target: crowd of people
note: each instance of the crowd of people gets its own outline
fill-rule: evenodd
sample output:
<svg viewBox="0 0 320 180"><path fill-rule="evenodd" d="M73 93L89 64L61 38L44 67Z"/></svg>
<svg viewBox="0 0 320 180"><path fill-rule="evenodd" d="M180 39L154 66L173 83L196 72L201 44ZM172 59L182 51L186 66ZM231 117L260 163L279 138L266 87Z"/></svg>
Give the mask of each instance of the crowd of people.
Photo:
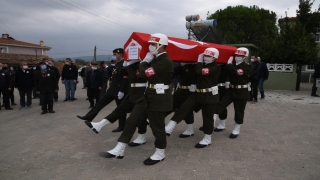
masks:
<svg viewBox="0 0 320 180"><path fill-rule="evenodd" d="M241 127L244 122L245 107L248 101L258 103L258 88L260 89L261 99L265 98L263 84L268 78L268 70L266 65L258 56L252 55L250 64L244 63L249 57L249 49L242 47L237 49L232 56L228 59L227 64L219 64L215 62L219 57L219 50L215 48L207 48L203 53L199 54L197 62L183 62L175 65L166 52L169 37L160 33L151 35L149 42L149 51L143 60L124 60L124 51L121 47L114 50L111 65L107 67L105 62L101 62L98 68L98 62L94 61L84 66L79 74L77 67L73 64L71 59L67 58L61 74L61 81L65 86L66 92L64 101L76 101L75 93L80 76L83 80L83 89L86 89L89 102L89 111L83 116L77 115L84 123L97 134L106 126L117 121L119 125L113 132L122 132L115 148L99 155L108 158L115 158L122 159L127 145L133 147L142 145L146 143L147 126L149 125L155 138L155 153L143 162L147 165L152 165L164 160L167 143L166 137L171 135L177 124L184 120L187 125L186 130L179 135L180 138L187 138L194 135L194 114L201 110L203 125L198 129L204 132L203 138L196 144L194 148L204 148L210 145L213 132L220 132L226 129L226 121L228 114L227 108L232 102L234 109L234 126L228 138L234 139L239 136ZM36 68L29 68L26 62L21 62L21 68L15 73L7 70L7 65L0 64L0 87L3 98L5 109L11 109L9 98L12 106L14 102L13 91L15 86L19 91L20 99L20 109L32 107L32 92L40 98L41 114L54 113L53 102L58 100L60 73L50 60L45 57ZM96 122L93 121L100 111L114 100L117 106L113 111L100 121ZM176 87L173 88L174 76L179 77ZM165 118L172 113L174 114L166 125ZM137 127L138 133L137 138L131 141Z"/></svg>

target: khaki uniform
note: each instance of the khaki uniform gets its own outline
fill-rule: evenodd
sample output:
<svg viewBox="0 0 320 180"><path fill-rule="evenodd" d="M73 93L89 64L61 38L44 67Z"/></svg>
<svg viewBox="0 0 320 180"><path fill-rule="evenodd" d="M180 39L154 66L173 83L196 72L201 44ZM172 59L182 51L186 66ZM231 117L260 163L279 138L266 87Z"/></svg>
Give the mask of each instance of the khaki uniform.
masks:
<svg viewBox="0 0 320 180"><path fill-rule="evenodd" d="M227 64L226 68L227 72L230 82L231 86L230 90L225 93L220 102L216 110L217 115L218 114L222 113L227 106L233 102L234 106L235 114L235 121L238 125L243 123L244 113L245 107L250 94L249 93L248 88L243 88L241 87L248 86L249 80L248 76L250 73L250 66L243 62L238 65Z"/></svg>
<svg viewBox="0 0 320 180"><path fill-rule="evenodd" d="M203 124L203 130L205 134L212 134L213 130L213 115L215 111L217 105L219 101L219 95L217 91L215 95L211 92L203 92L207 91L213 87L217 86L218 82L218 79L221 69L215 62L205 65L202 63L197 63L196 67L197 81L197 91L189 97L172 118L172 120L178 123L185 118L186 118L189 113L193 111L199 104L202 110Z"/></svg>
<svg viewBox="0 0 320 180"><path fill-rule="evenodd" d="M134 129L127 126L133 126L135 127L141 124L141 122L148 118L150 123L150 126L155 137L155 147L161 149L165 149L167 144L166 141L165 125L165 121L166 113L172 110L172 96L170 88L164 90L163 94L156 93L155 84L163 84L169 86L172 82L174 69L172 60L170 58L167 53L163 53L156 58L149 64L145 62L141 63L139 68L140 72L140 77L148 79L148 87L146 90L145 95L138 99L138 100L130 115L127 119L125 128L120 137L117 141L124 143L129 143L134 133Z"/></svg>

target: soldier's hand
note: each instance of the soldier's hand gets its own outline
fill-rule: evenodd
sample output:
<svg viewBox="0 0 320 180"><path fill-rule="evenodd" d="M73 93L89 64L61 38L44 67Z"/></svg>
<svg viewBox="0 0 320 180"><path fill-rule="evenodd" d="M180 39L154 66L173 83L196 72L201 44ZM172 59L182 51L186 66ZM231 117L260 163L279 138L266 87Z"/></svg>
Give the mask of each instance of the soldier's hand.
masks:
<svg viewBox="0 0 320 180"><path fill-rule="evenodd" d="M148 52L142 62L146 62L149 63L153 60L154 56L149 52Z"/></svg>
<svg viewBox="0 0 320 180"><path fill-rule="evenodd" d="M100 87L97 89L102 90L102 87Z"/></svg>
<svg viewBox="0 0 320 180"><path fill-rule="evenodd" d="M198 57L198 62L203 63L203 59L204 55L202 54L201 53Z"/></svg>
<svg viewBox="0 0 320 180"><path fill-rule="evenodd" d="M128 65L128 61L124 60L123 65L123 67L127 67Z"/></svg>
<svg viewBox="0 0 320 180"><path fill-rule="evenodd" d="M123 98L124 94L124 93L119 91L118 94L118 98L119 100Z"/></svg>
<svg viewBox="0 0 320 180"><path fill-rule="evenodd" d="M234 58L235 57L231 56L228 61L227 64L232 64Z"/></svg>

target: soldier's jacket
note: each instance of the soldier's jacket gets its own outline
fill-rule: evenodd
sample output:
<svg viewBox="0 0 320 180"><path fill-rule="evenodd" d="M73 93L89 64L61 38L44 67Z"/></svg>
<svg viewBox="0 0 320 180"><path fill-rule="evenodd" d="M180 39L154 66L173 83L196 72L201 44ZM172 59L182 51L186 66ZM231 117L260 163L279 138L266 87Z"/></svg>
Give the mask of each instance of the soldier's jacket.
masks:
<svg viewBox="0 0 320 180"><path fill-rule="evenodd" d="M195 64L187 64L183 66L179 65L174 68L174 74L176 75L180 75L179 87L180 86L189 86L192 84L196 84L196 79ZM190 90L188 89L183 89L179 88L174 92L174 96L176 97L183 98L187 98L194 92L190 92Z"/></svg>
<svg viewBox="0 0 320 180"><path fill-rule="evenodd" d="M146 87L131 87L130 84L135 83L146 83L147 81L147 79L146 78L142 78L141 79L139 70L140 62L137 62L133 64L126 67L124 67L123 75L126 76L128 76L129 82L129 87L130 85L128 96L125 98L127 99L131 102L134 103L140 98L143 96L145 91Z"/></svg>
<svg viewBox="0 0 320 180"><path fill-rule="evenodd" d="M111 81L109 89L107 90L107 94L114 96L117 96L119 91L125 93L123 94L127 94L129 87L128 77L127 76L123 76L121 72L123 67L123 64L124 60L120 60L122 61L118 61L115 65L115 67L112 73L112 81Z"/></svg>
<svg viewBox="0 0 320 180"><path fill-rule="evenodd" d="M231 85L247 85L249 81L249 79L248 77L250 73L250 65L249 65L244 62L243 62L238 65L229 64L226 66L228 75L230 82ZM232 91L232 98L235 99L248 99L249 97L249 93L248 88L244 88L238 89L233 88L229 89Z"/></svg>
<svg viewBox="0 0 320 180"><path fill-rule="evenodd" d="M228 72L225 63L224 65L220 65L221 71L218 79L218 83L226 83L224 82L229 81L228 75L227 72ZM226 92L225 91L229 90L229 88L225 88L225 86L221 86L217 87L219 88L219 94L221 99L222 95Z"/></svg>
<svg viewBox="0 0 320 180"><path fill-rule="evenodd" d="M140 77L143 78L147 78L148 80L148 84L160 84L169 85L172 83L173 79L174 68L173 63L169 56L168 57L167 53L163 53L156 58L149 64L143 61L140 65ZM171 111L173 107L172 106L173 101L172 98L172 88L166 89L164 94L157 94L155 89L149 88L149 86L146 90L145 96L144 96L147 106L146 108L151 111L159 111L164 112Z"/></svg>
<svg viewBox="0 0 320 180"><path fill-rule="evenodd" d="M218 79L221 69L215 62L206 65L202 63L198 63L196 64L197 84L197 89L203 89L210 88L214 86L217 86L218 82ZM200 93L197 92L196 95L197 99L197 103L205 104L209 104L218 103L219 101L219 94L215 95L212 94L212 92Z"/></svg>

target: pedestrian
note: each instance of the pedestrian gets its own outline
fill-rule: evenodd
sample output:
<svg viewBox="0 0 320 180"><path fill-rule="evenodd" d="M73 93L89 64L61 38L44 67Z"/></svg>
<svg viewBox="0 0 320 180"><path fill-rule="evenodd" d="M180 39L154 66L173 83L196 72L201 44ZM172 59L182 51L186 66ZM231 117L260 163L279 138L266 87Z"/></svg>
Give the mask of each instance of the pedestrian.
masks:
<svg viewBox="0 0 320 180"><path fill-rule="evenodd" d="M14 67L8 67L8 64L3 64L3 69L8 71L11 77L11 81L12 81L11 83L12 87L10 91L9 89L9 100L11 100L11 105L13 106L18 105L15 102L14 94L15 80L15 72L13 68Z"/></svg>
<svg viewBox="0 0 320 180"><path fill-rule="evenodd" d="M130 87L128 95L124 99L120 105L107 116L99 122L95 122L85 121L88 127L90 127L94 132L99 133L103 127L114 122L119 119L122 115L132 111L134 107L137 100L143 96L147 85L147 79L140 77L139 69L140 61L138 60L128 60L123 63L124 71L122 71L123 75L128 76ZM138 137L127 145L131 146L138 146L146 143L147 120L144 120L138 127ZM125 127L129 127L127 129L134 132L136 128L135 124L137 119L133 119L133 121L126 121Z"/></svg>
<svg viewBox="0 0 320 180"><path fill-rule="evenodd" d="M100 68L98 70L102 72L103 80L103 85L102 89L100 93L100 97L101 97L106 93L109 76L108 75L108 71L106 67L106 63L105 61L101 61L100 64Z"/></svg>
<svg viewBox="0 0 320 180"><path fill-rule="evenodd" d="M130 115L126 121L130 126L125 126L125 128L118 140L118 142L115 148L107 152L106 157L111 158L115 157L119 158L123 158L125 149L127 145L130 141L134 133L132 126L137 127L147 118L149 119L150 127L155 138L155 145L156 149L153 155L144 161L144 165L153 165L165 159L165 150L167 145L165 127L165 119L167 112L172 110L172 90L170 86L173 82L173 75L174 69L172 61L165 51L168 44L168 37L163 34L157 33L152 35L149 40L149 51L146 56L140 64L139 71L140 78L148 78L148 86L143 97L140 98L136 103Z"/></svg>
<svg viewBox="0 0 320 180"><path fill-rule="evenodd" d="M15 87L19 90L20 100L20 109L24 109L25 107L29 107L30 109L32 102L32 90L34 86L34 74L33 70L29 68L27 62L21 62L21 69L17 70L16 74L15 83ZM27 96L27 101L25 101L25 96Z"/></svg>
<svg viewBox="0 0 320 180"><path fill-rule="evenodd" d="M229 137L229 138L233 139L237 137L240 133L240 128L243 123L245 107L248 99L250 95L249 90L250 92L249 80L251 66L247 64L243 61L248 57L249 52L247 48L242 47L237 49L235 53L235 57L231 56L228 61L226 66L227 72L231 86L228 92L227 90L221 99L215 112L215 116L220 114L232 103L233 103L235 114L234 121L235 119L235 124L232 132ZM219 132L225 129L225 120L221 119L218 125L214 132ZM232 63L235 58L235 65Z"/></svg>
<svg viewBox="0 0 320 180"><path fill-rule="evenodd" d="M251 69L250 71L249 80L251 84L251 87L252 91L250 93L250 97L249 101L252 101L252 103L257 103L258 89L259 73L261 69L261 65L259 61L258 60L256 55L252 55L254 56L251 56L251 60L250 65Z"/></svg>
<svg viewBox="0 0 320 180"><path fill-rule="evenodd" d="M320 96L316 94L317 88L320 86L317 86L317 80L319 85L320 77L320 61L319 61L315 64L314 69L313 80L314 82L312 88L311 96L316 97L320 97Z"/></svg>
<svg viewBox="0 0 320 180"><path fill-rule="evenodd" d="M10 110L14 109L10 107L9 94L9 90L10 92L13 87L12 84L11 76L9 72L7 70L3 69L3 64L0 63L0 92L2 95L3 100L3 104L6 110Z"/></svg>
<svg viewBox="0 0 320 180"><path fill-rule="evenodd" d="M259 61L261 65L261 69L259 73L259 87L261 98L262 99L266 98L265 97L264 90L264 80L265 82L268 78L269 74L268 68L265 62L261 61L261 58L260 57L256 58L258 59L258 63Z"/></svg>
<svg viewBox="0 0 320 180"><path fill-rule="evenodd" d="M88 71L87 75L86 76L86 84L85 86L87 91L87 95L89 99L90 105L89 109L90 108L92 108L95 106L94 99L95 97L96 101L96 104L99 100L100 96L100 91L102 90L103 84L103 75L101 70L100 72L97 68L98 65L96 61L92 61L91 64L91 66L92 70Z"/></svg>
<svg viewBox="0 0 320 180"><path fill-rule="evenodd" d="M112 56L112 59L110 64L107 68L107 74L109 78L108 81L109 79L109 86L110 88L110 84L112 81L112 74L115 67L116 61L116 57L114 56Z"/></svg>
<svg viewBox="0 0 320 180"><path fill-rule="evenodd" d="M65 84L66 94L66 96L64 102L71 101L77 100L74 98L75 94L75 84L77 83L78 75L78 71L76 66L71 64L72 62L70 58L66 58L65 64L62 71L62 84Z"/></svg>
<svg viewBox="0 0 320 180"><path fill-rule="evenodd" d="M60 74L58 68L54 66L53 62L49 60L48 60L46 64L47 65L47 69L54 72L54 74L55 74L58 86L58 91L59 89L59 84ZM54 92L54 101L57 102L58 100L58 92Z"/></svg>
<svg viewBox="0 0 320 180"><path fill-rule="evenodd" d="M127 95L129 87L128 76L122 74L124 59L124 51L122 48L118 48L114 50L113 51L113 55L116 56L117 60L118 60L112 73L112 83L110 83L110 86L107 91L99 100L93 108L84 116L76 116L82 120L86 120L91 122L104 107L113 101L115 101L118 107L120 105L124 97ZM123 114L119 119L118 124L119 122L119 127L112 131L113 132L119 132L123 131L125 125L126 115L127 114Z"/></svg>
<svg viewBox="0 0 320 180"><path fill-rule="evenodd" d="M37 91L37 94L40 94L42 101L42 113L40 114L46 114L47 112L52 113L56 113L53 109L53 98L55 90L57 93L58 89L58 85L57 82L56 77L53 71L51 71L47 70L47 66L44 62L40 62L38 66L42 69L39 71L35 72L34 77L34 81L35 87Z"/></svg>
<svg viewBox="0 0 320 180"><path fill-rule="evenodd" d="M208 146L211 144L211 140L213 129L213 116L217 105L219 101L218 86L218 78L221 70L219 66L216 62L219 56L219 51L215 48L207 48L204 52L200 54L198 58L198 62L196 65L197 82L196 85L196 93L192 94L182 105L180 108L174 115L166 126L165 128L167 135L171 134L177 124L187 117L189 113L193 111L199 104L202 110L204 138L200 142L195 145L196 148L203 148Z"/></svg>

